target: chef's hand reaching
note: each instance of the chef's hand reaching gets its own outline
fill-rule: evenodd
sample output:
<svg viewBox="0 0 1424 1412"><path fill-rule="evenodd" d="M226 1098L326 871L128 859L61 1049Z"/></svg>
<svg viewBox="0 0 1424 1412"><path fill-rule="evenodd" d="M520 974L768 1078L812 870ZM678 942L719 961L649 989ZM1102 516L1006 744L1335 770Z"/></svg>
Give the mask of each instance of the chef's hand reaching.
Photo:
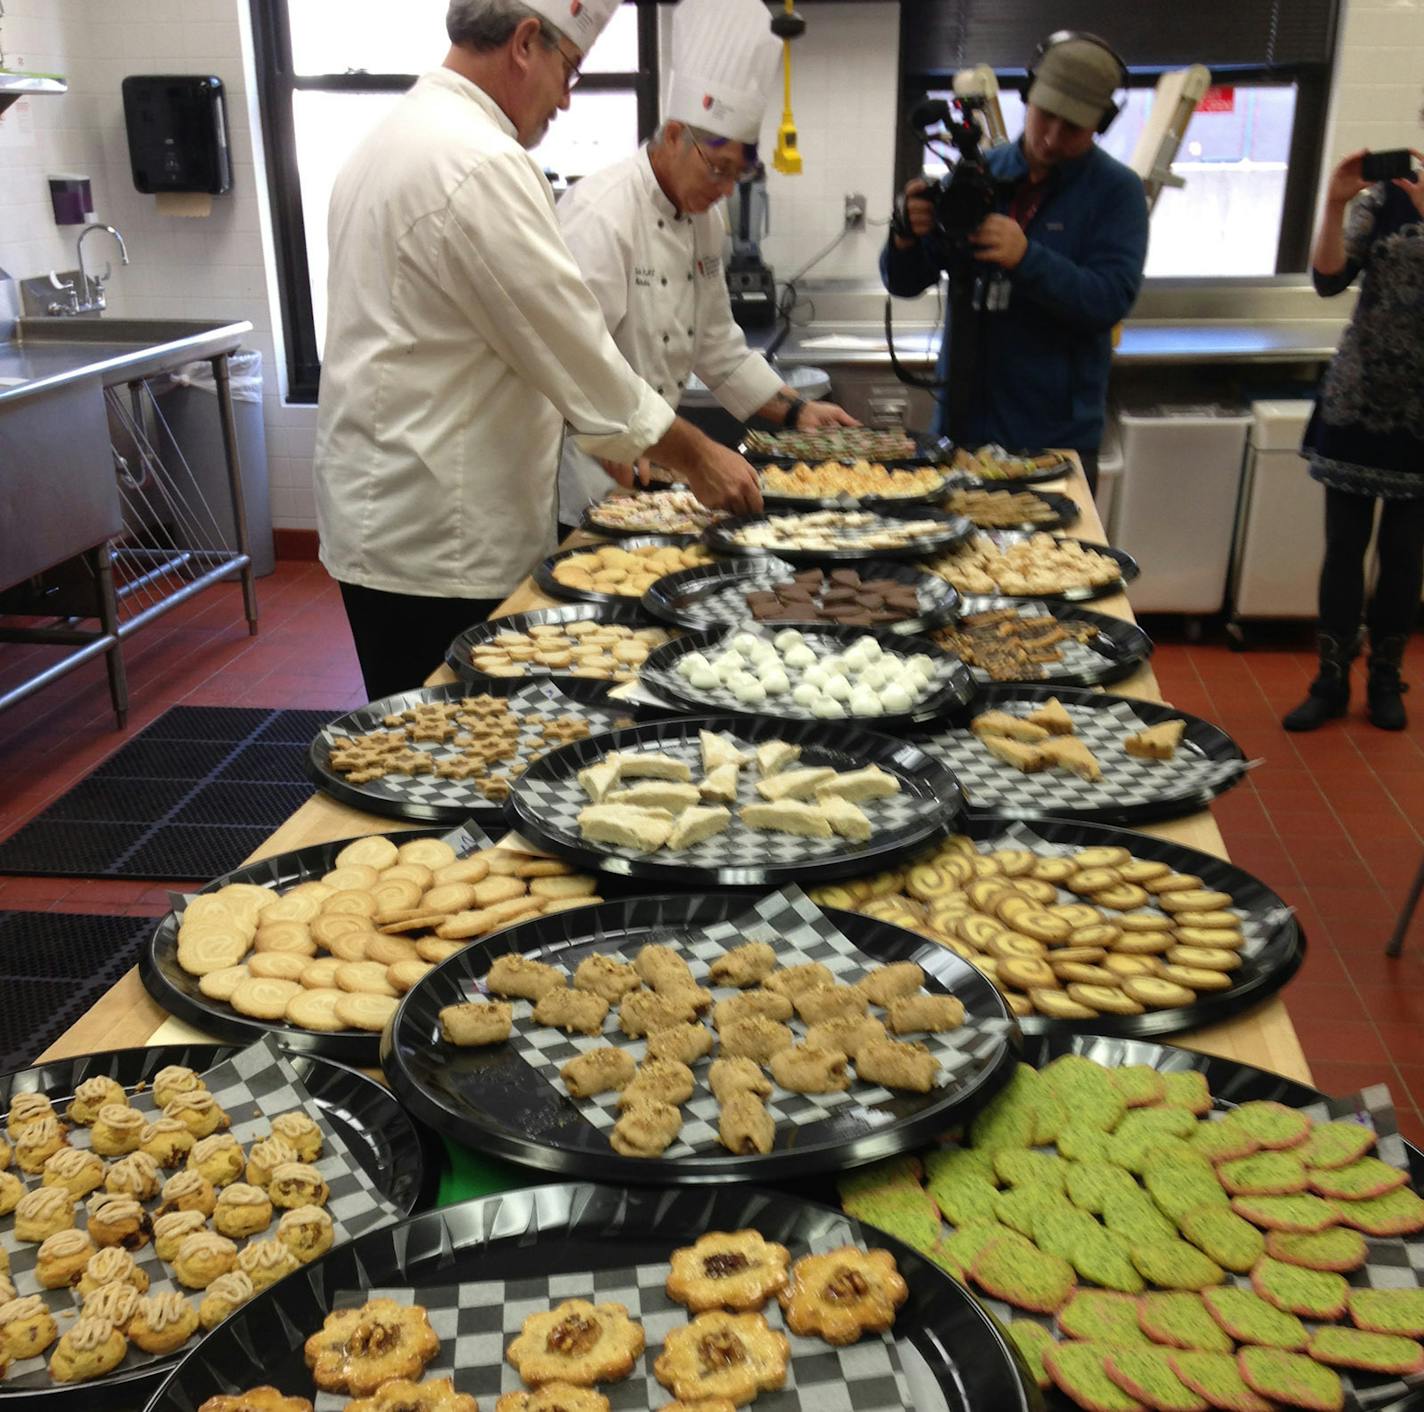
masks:
<svg viewBox="0 0 1424 1412"><path fill-rule="evenodd" d="M709 449L700 467L686 472L690 487L704 505L734 514L759 513L763 507L759 479L750 464L737 453L710 441Z"/></svg>
<svg viewBox="0 0 1424 1412"><path fill-rule="evenodd" d="M801 409L796 426L796 430L810 430L838 426L857 427L862 424L838 405L828 402L817 401L805 404Z"/></svg>
<svg viewBox="0 0 1424 1412"><path fill-rule="evenodd" d="M621 462L600 459L600 466L621 488L630 489L636 484L644 487L651 483L652 460L645 456L639 458L635 465Z"/></svg>

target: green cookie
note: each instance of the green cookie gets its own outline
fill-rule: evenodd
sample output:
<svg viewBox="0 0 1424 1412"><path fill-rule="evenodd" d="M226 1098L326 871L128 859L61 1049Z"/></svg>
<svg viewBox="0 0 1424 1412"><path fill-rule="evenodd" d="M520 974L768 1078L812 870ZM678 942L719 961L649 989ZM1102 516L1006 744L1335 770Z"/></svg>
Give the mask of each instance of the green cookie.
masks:
<svg viewBox="0 0 1424 1412"><path fill-rule="evenodd" d="M1424 1338L1424 1288L1401 1289L1357 1289L1350 1292L1348 1302L1350 1316L1357 1327L1369 1331Z"/></svg>
<svg viewBox="0 0 1424 1412"><path fill-rule="evenodd" d="M1311 1121L1306 1115L1275 1101L1252 1101L1239 1105L1234 1111L1233 1118L1256 1138L1262 1147L1269 1149L1285 1149L1294 1147L1306 1140L1311 1130Z"/></svg>
<svg viewBox="0 0 1424 1412"><path fill-rule="evenodd" d="M1136 1187L1130 1192L1113 1192L1104 1201L1103 1220L1108 1229L1133 1244L1176 1240L1178 1234L1176 1225L1168 1219L1145 1193Z"/></svg>
<svg viewBox="0 0 1424 1412"><path fill-rule="evenodd" d="M1355 1368L1382 1374L1406 1376L1424 1372L1424 1347L1410 1338L1341 1327L1321 1327L1314 1331L1307 1353L1315 1360L1332 1366Z"/></svg>
<svg viewBox="0 0 1424 1412"><path fill-rule="evenodd" d="M1363 1157L1350 1164L1336 1168L1311 1170L1308 1174L1310 1188L1319 1195L1347 1200L1357 1200L1378 1197L1405 1185L1408 1180L1407 1173L1373 1157Z"/></svg>
<svg viewBox="0 0 1424 1412"><path fill-rule="evenodd" d="M1136 1300L1120 1293L1080 1288L1058 1313L1057 1320L1060 1330L1071 1338L1111 1345L1127 1343L1142 1343L1147 1341L1139 1325Z"/></svg>
<svg viewBox="0 0 1424 1412"><path fill-rule="evenodd" d="M1258 1344L1281 1349L1298 1350L1306 1348L1309 1337L1305 1327L1297 1317L1277 1309L1252 1291L1230 1286L1205 1290L1202 1295L1204 1305L1223 1330L1239 1343Z"/></svg>
<svg viewBox="0 0 1424 1412"><path fill-rule="evenodd" d="M1093 1412L1142 1412L1141 1404L1118 1387L1107 1375L1105 1368L1106 1358L1113 1350L1106 1345L1074 1342L1056 1344L1044 1353L1044 1366L1054 1384L1079 1406Z"/></svg>
<svg viewBox="0 0 1424 1412"><path fill-rule="evenodd" d="M1170 1364L1184 1384L1199 1394L1214 1408L1224 1409L1228 1412L1273 1412L1272 1405L1255 1394L1242 1378L1236 1359L1231 1353L1194 1350L1173 1350L1169 1355Z"/></svg>
<svg viewBox="0 0 1424 1412"><path fill-rule="evenodd" d="M1265 1239L1257 1229L1225 1206L1217 1203L1209 1203L1189 1209L1180 1219L1180 1228L1183 1236L1224 1268L1237 1273L1248 1273L1264 1253Z"/></svg>
<svg viewBox="0 0 1424 1412"><path fill-rule="evenodd" d="M1131 1176L1122 1168L1099 1160L1067 1163L1066 1184L1068 1196L1078 1208L1095 1215L1101 1215L1108 1195L1129 1192L1140 1195L1140 1189Z"/></svg>
<svg viewBox="0 0 1424 1412"><path fill-rule="evenodd" d="M1167 1090L1161 1073L1148 1065L1137 1064L1119 1067L1109 1071L1111 1080L1130 1109L1152 1106L1162 1103L1165 1099Z"/></svg>
<svg viewBox="0 0 1424 1412"><path fill-rule="evenodd" d="M1111 1138L1099 1128L1071 1121L1060 1130L1057 1142L1058 1150L1063 1157L1078 1161L1108 1161L1109 1157Z"/></svg>
<svg viewBox="0 0 1424 1412"><path fill-rule="evenodd" d="M1370 1235L1379 1237L1408 1234L1424 1229L1424 1201L1411 1190L1402 1186L1381 1196L1349 1201L1333 1199L1328 1203L1343 1223Z"/></svg>
<svg viewBox="0 0 1424 1412"><path fill-rule="evenodd" d="M1140 1328L1155 1342L1173 1347L1230 1353L1233 1347L1232 1340L1208 1313L1198 1293L1186 1291L1144 1293L1138 1301L1138 1320Z"/></svg>
<svg viewBox="0 0 1424 1412"><path fill-rule="evenodd" d="M1012 1320L1007 1327L1008 1336L1023 1359L1037 1385L1041 1388L1050 1387L1050 1380L1044 1366L1044 1353L1056 1343L1052 1333L1042 1325L1030 1320Z"/></svg>
<svg viewBox="0 0 1424 1412"><path fill-rule="evenodd" d="M1017 1307L1040 1313L1053 1313L1070 1297L1075 1285L1074 1273L1068 1262L1039 1250L1026 1240L1010 1237L1002 1237L988 1243L975 1259L970 1269L971 1278L989 1294Z"/></svg>
<svg viewBox="0 0 1424 1412"><path fill-rule="evenodd" d="M1336 1273L1311 1270L1263 1257L1252 1271L1251 1281L1254 1291L1279 1309L1313 1319L1334 1320L1342 1317L1345 1312L1349 1287L1344 1278Z"/></svg>
<svg viewBox="0 0 1424 1412"><path fill-rule="evenodd" d="M1204 1412L1201 1397L1184 1385L1173 1370L1166 1350L1150 1347L1115 1348L1106 1359L1105 1369L1110 1379L1130 1395L1160 1412Z"/></svg>
<svg viewBox="0 0 1424 1412"><path fill-rule="evenodd" d="M1040 1090L1035 1103L1035 1125L1033 1142L1035 1146L1048 1146L1057 1142L1060 1132L1070 1121L1069 1110L1062 1100L1055 1095Z"/></svg>
<svg viewBox="0 0 1424 1412"><path fill-rule="evenodd" d="M991 1152L1001 1147L1028 1148L1033 1144L1035 1133L1035 1094L1039 1080L1035 1071L1025 1065L1019 1065L1002 1091L970 1122L969 1136L973 1147Z"/></svg>
<svg viewBox="0 0 1424 1412"><path fill-rule="evenodd" d="M1198 1119L1184 1108L1165 1106L1149 1108L1135 1109L1127 1114L1115 1130L1117 1134L1129 1134L1144 1131L1153 1135L1165 1135L1181 1139L1191 1137L1198 1125Z"/></svg>
<svg viewBox="0 0 1424 1412"><path fill-rule="evenodd" d="M1136 1244L1131 1251L1132 1262L1146 1280L1163 1289L1199 1290L1223 1283L1225 1271L1193 1246L1181 1240Z"/></svg>
<svg viewBox="0 0 1424 1412"><path fill-rule="evenodd" d="M1030 1150L1003 1148L993 1154L995 1172L1002 1184L1012 1186L1044 1184L1061 1193L1065 1187L1065 1170L1068 1164L1057 1155Z"/></svg>
<svg viewBox="0 0 1424 1412"><path fill-rule="evenodd" d="M1064 1104L1073 1122L1111 1132L1126 1112L1126 1104L1105 1068L1075 1055L1065 1055L1041 1070L1041 1076L1050 1093Z"/></svg>
<svg viewBox="0 0 1424 1412"><path fill-rule="evenodd" d="M1163 1102L1170 1106L1184 1108L1200 1117L1211 1109L1211 1095L1205 1075L1195 1070L1166 1072L1163 1076L1166 1093Z"/></svg>
<svg viewBox="0 0 1424 1412"><path fill-rule="evenodd" d="M946 1172L937 1172L931 1167L927 1187L929 1193L946 1219L956 1226L995 1220L995 1202L999 1194L998 1190L985 1179L966 1168L956 1168Z"/></svg>
<svg viewBox="0 0 1424 1412"><path fill-rule="evenodd" d="M959 1146L944 1146L931 1151L924 1156L924 1178L926 1182L948 1175L952 1180L960 1174L967 1173L983 1178L991 1184L997 1186L992 1153Z"/></svg>
<svg viewBox="0 0 1424 1412"><path fill-rule="evenodd" d="M923 1174L923 1167L919 1159L913 1156L902 1156L881 1161L842 1175L837 1180L837 1188L842 1200L896 1186L912 1186L918 1188Z"/></svg>
<svg viewBox="0 0 1424 1412"><path fill-rule="evenodd" d="M1199 1121L1189 1140L1192 1147L1205 1159L1214 1163L1247 1157L1260 1150L1260 1143L1240 1125L1232 1122L1229 1114L1217 1120L1207 1119Z"/></svg>
<svg viewBox="0 0 1424 1412"><path fill-rule="evenodd" d="M907 1186L894 1186L859 1195L843 1202L843 1210L857 1220L870 1224L895 1236L916 1250L929 1251L934 1249L941 1235L940 1216L935 1204L921 1188Z"/></svg>
<svg viewBox="0 0 1424 1412"><path fill-rule="evenodd" d="M1071 1263L1080 1277L1104 1288L1129 1294L1139 1293L1144 1287L1142 1280L1130 1259L1130 1247L1119 1237L1115 1236L1083 1213L1074 1212L1082 1221L1065 1224L1057 1222L1053 1223L1059 1247L1056 1251ZM1065 1241L1061 1233L1066 1231L1070 1233ZM1041 1248L1049 1248L1040 1241Z"/></svg>
<svg viewBox="0 0 1424 1412"><path fill-rule="evenodd" d="M1376 1135L1371 1127L1352 1121L1334 1121L1314 1125L1307 1140L1297 1151L1307 1166L1314 1168L1335 1168L1348 1165L1369 1152L1375 1145Z"/></svg>
<svg viewBox="0 0 1424 1412"><path fill-rule="evenodd" d="M1179 1221L1185 1212L1197 1206L1211 1204L1225 1206L1229 1203L1211 1167L1197 1159L1187 1162L1181 1162L1168 1155L1151 1160L1143 1172L1144 1183L1153 1199L1168 1217Z"/></svg>
<svg viewBox="0 0 1424 1412"><path fill-rule="evenodd" d="M1248 1157L1220 1162L1216 1169L1222 1187L1231 1195L1287 1195L1306 1190L1307 1184L1306 1167L1293 1153L1267 1150Z"/></svg>
<svg viewBox="0 0 1424 1412"><path fill-rule="evenodd" d="M1111 1134L1107 1159L1138 1175L1142 1175L1150 1163L1172 1160L1185 1164L1193 1164L1210 1170L1210 1165L1186 1141L1167 1134L1150 1132L1140 1128L1126 1135Z"/></svg>
<svg viewBox="0 0 1424 1412"><path fill-rule="evenodd" d="M1245 1196L1231 1198L1230 1204L1234 1211L1262 1229L1300 1233L1311 1233L1323 1230L1337 1223L1341 1218L1337 1205L1307 1193L1285 1196ZM1365 1203L1349 1203L1354 1207Z"/></svg>
<svg viewBox="0 0 1424 1412"><path fill-rule="evenodd" d="M938 1245L938 1252L960 1271L967 1272L980 1251L992 1240L1010 1233L1009 1228L993 1221L964 1225L950 1234L941 1236Z"/></svg>
<svg viewBox="0 0 1424 1412"><path fill-rule="evenodd" d="M1269 1231L1266 1236L1265 1250L1272 1258L1304 1268L1348 1273L1359 1268L1366 1262L1368 1249L1364 1236L1352 1228L1340 1226L1311 1234L1297 1234L1279 1231Z"/></svg>
<svg viewBox="0 0 1424 1412"><path fill-rule="evenodd" d="M1060 1195L1050 1187L1030 1185L1012 1188L995 1193L994 1218L1032 1240L1039 1221L1048 1215L1069 1213L1080 1214Z"/></svg>
<svg viewBox="0 0 1424 1412"><path fill-rule="evenodd" d="M1265 1398L1317 1412L1340 1412L1344 1405L1344 1390L1337 1375L1306 1357L1272 1348L1250 1347L1242 1349L1238 1355L1238 1365L1244 1379L1251 1388Z"/></svg>
<svg viewBox="0 0 1424 1412"><path fill-rule="evenodd" d="M1065 1210L1049 1206L1034 1208L1034 1228L1028 1234L1040 1248L1072 1262L1072 1248L1083 1239L1091 1239L1093 1232L1103 1230L1092 1217L1072 1206Z"/></svg>

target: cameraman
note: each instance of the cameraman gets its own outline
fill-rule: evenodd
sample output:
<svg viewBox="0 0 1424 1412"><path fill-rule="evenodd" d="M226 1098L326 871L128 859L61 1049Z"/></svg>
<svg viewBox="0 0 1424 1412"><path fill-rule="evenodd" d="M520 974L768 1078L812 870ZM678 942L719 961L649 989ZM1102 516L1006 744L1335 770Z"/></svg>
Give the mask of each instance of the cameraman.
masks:
<svg viewBox="0 0 1424 1412"><path fill-rule="evenodd" d="M1148 209L1139 176L1093 143L1117 113L1112 94L1127 78L1122 62L1100 39L1062 31L1044 40L1030 69L1024 131L1018 141L987 150L983 160L1000 191L995 210L969 237L975 268L997 267L1008 286L986 302L979 324L977 385L966 444L996 443L1010 451L1075 450L1095 491L1111 355L1111 331L1129 312L1140 288L1148 240ZM908 183L881 265L883 282L893 296L914 296L934 284L955 260L945 241L935 239L935 208L923 178ZM954 309L950 305L939 361L939 380L947 380ZM945 432L943 396L934 430Z"/></svg>

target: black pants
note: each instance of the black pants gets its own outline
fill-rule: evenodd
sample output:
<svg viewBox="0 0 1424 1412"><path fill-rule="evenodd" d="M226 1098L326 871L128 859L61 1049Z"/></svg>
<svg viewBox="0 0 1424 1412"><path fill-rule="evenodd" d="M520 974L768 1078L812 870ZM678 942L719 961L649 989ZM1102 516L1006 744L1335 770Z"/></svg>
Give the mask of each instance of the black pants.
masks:
<svg viewBox="0 0 1424 1412"><path fill-rule="evenodd" d="M1376 498L1325 487L1325 554L1319 582L1319 615L1321 630L1342 641L1353 641L1365 614L1365 555L1374 521ZM1369 607L1368 626L1373 640L1410 633L1416 625L1424 576L1424 499L1383 499L1377 541L1379 575Z"/></svg>
<svg viewBox="0 0 1424 1412"><path fill-rule="evenodd" d="M444 599L392 593L341 582L340 587L368 697L372 701L417 688L444 660L449 643L466 629L488 617L501 600Z"/></svg>

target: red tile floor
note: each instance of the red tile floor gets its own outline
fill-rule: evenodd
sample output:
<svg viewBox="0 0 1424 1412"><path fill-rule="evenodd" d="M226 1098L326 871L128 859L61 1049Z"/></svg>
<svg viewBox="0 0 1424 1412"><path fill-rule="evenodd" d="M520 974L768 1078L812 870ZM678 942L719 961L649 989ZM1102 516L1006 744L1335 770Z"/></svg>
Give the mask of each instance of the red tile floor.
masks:
<svg viewBox="0 0 1424 1412"><path fill-rule="evenodd" d="M1275 888L1298 910L1310 942L1306 964L1286 992L1288 1006L1319 1087L1339 1093L1384 1080L1393 1090L1407 1136L1424 1142L1424 908L1398 961L1383 956L1385 942L1424 847L1424 694L1414 698L1420 723L1403 735L1380 733L1356 715L1310 736L1291 736L1279 729L1279 716L1301 697L1314 669L1310 653L1298 647L1259 647L1237 654L1224 645L1175 641L1169 624L1152 624L1160 645L1153 661L1166 701L1223 725L1262 766L1213 807L1232 858ZM259 586L261 633L247 636L236 586L220 585L179 608L125 645L132 703L127 731L114 731L102 664L89 664L0 716L0 838L8 835L170 706L180 703L344 710L365 702L337 590L317 563L283 561ZM0 908L159 915L164 909L162 886L122 881L0 877ZM0 690L41 650L0 646ZM1417 640L1409 663L1416 681L1424 664L1424 640Z"/></svg>

